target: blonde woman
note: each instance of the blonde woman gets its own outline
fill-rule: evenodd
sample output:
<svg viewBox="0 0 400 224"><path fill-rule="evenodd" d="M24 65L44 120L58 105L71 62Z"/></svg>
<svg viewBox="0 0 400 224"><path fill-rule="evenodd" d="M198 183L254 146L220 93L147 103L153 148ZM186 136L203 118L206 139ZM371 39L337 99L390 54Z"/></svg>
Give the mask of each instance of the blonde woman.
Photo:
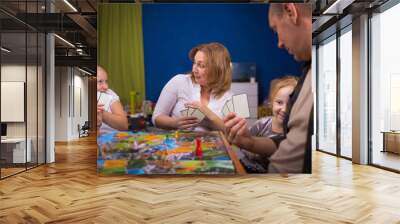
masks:
<svg viewBox="0 0 400 224"><path fill-rule="evenodd" d="M189 52L189 57L193 62L192 71L188 74L179 74L173 77L164 87L157 102L152 119L156 127L167 129L194 129L199 131L210 130L224 130L224 124L222 118L222 108L227 100L231 98L232 94L230 90L232 75L230 63L231 63L229 52L221 43L208 43L196 46ZM206 116L201 122L195 117L190 117L182 116L180 112L188 106L197 108Z"/></svg>

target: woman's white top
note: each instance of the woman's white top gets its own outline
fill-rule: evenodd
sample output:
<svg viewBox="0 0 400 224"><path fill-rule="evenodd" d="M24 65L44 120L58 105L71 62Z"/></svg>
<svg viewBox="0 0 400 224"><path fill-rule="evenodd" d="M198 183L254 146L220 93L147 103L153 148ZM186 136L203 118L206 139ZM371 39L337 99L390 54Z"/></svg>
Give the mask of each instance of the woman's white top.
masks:
<svg viewBox="0 0 400 224"><path fill-rule="evenodd" d="M103 104L104 106L104 111L106 111L112 113L111 109L111 105L115 102L119 101L119 97L115 92L110 89L106 89L108 90L104 92L99 92L98 90L97 94L98 104ZM100 127L100 133L106 133L115 131L119 131L118 130L113 128L108 125L103 121L101 126Z"/></svg>
<svg viewBox="0 0 400 224"><path fill-rule="evenodd" d="M180 111L185 110L185 103L189 103L195 101L200 102L200 94L201 88L199 84L193 82L190 74L178 74L171 79L163 88L154 110L152 118L153 124L155 124L155 119L160 115L165 115L173 117L181 117ZM225 92L222 97L218 98L211 94L209 102L207 106L212 111L219 117L222 119L223 118L222 109L224 105L232 96L232 92L230 91ZM198 131L204 131L209 130L210 122L206 117L195 130Z"/></svg>

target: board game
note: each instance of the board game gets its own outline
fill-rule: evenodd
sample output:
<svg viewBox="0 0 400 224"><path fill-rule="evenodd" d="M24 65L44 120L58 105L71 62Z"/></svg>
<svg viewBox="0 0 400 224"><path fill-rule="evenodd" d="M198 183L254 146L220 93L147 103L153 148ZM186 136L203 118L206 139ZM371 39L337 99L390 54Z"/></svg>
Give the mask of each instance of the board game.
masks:
<svg viewBox="0 0 400 224"><path fill-rule="evenodd" d="M158 132L116 132L105 134L97 138L98 148L98 154L97 167L99 175L133 174L137 175L146 174L235 174L235 167L227 152L227 148L219 132L193 132L171 131L162 131Z"/></svg>

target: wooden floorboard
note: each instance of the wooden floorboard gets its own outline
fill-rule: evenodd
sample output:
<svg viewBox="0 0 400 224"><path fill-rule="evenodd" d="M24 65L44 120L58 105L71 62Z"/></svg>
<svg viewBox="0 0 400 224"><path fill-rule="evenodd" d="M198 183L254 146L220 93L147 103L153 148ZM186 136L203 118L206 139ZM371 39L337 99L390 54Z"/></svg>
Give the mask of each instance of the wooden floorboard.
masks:
<svg viewBox="0 0 400 224"><path fill-rule="evenodd" d="M96 175L96 144L94 136L73 142L56 145L56 163L42 166L0 181L0 223L222 223L400 223L400 175L369 166L355 165L347 160L341 159L319 152L313 153L313 175L290 175L286 177L278 175L267 175L232 177L136 177L132 176L100 177Z"/></svg>

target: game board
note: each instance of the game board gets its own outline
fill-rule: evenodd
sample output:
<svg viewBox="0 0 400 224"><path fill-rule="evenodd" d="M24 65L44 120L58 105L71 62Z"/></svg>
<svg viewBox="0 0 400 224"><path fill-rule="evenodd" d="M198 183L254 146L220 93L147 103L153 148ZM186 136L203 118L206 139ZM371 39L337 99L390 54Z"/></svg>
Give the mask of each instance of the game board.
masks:
<svg viewBox="0 0 400 224"><path fill-rule="evenodd" d="M126 174L235 174L235 168L229 156L225 145L219 133L215 132L173 132L163 131L161 132L115 132L99 136L97 140L98 146L98 156L97 165L99 174L103 175ZM197 153L196 148L197 144L201 145L201 154Z"/></svg>

